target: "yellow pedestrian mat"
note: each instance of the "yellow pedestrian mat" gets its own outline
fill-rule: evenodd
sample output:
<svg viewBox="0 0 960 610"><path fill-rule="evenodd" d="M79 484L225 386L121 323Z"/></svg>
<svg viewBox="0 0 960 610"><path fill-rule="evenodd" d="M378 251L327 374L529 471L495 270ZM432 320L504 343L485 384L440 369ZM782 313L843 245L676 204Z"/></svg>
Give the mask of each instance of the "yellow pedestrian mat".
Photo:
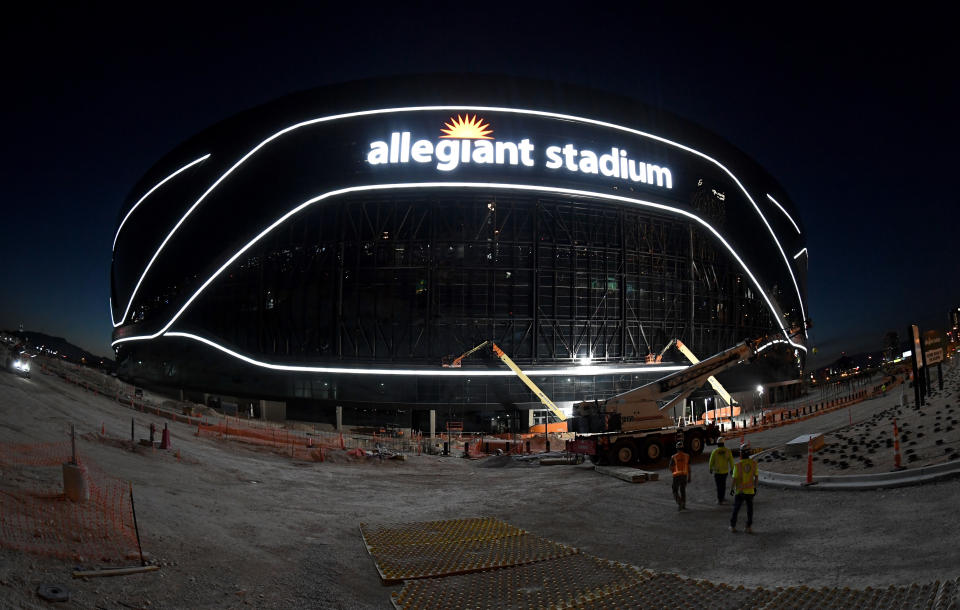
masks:
<svg viewBox="0 0 960 610"><path fill-rule="evenodd" d="M465 608L499 608L503 609L601 607L601 601L621 591L635 587L649 578L649 574L631 566L597 558L583 553L579 553L554 559L509 568L443 578L410 581L398 592L392 594L391 601L396 609Z"/></svg>
<svg viewBox="0 0 960 610"><path fill-rule="evenodd" d="M391 601L396 609L487 608L510 609L580 609L617 610L625 608L714 608L779 610L783 608L817 610L831 608L912 608L952 609L960 607L960 580L872 589L790 587L769 589L727 585L670 574L662 574L581 554L506 569L407 582L401 590L392 594Z"/></svg>
<svg viewBox="0 0 960 610"><path fill-rule="evenodd" d="M459 574L525 564L577 553L577 549L553 542L492 518L459 519L458 520L400 524L372 527L361 523L361 531L368 551L374 560L383 583L390 584L406 580Z"/></svg>
<svg viewBox="0 0 960 610"><path fill-rule="evenodd" d="M490 517L469 518L423 522L398 523L377 525L360 524L361 533L368 550L372 548L413 544L438 544L462 542L472 540L487 540L527 534L527 532L498 519Z"/></svg>
<svg viewBox="0 0 960 610"><path fill-rule="evenodd" d="M587 609L710 607L738 609L823 608L921 608L943 609L960 607L960 579L873 589L789 587L747 588L652 571L592 556L577 549L542 538L492 517L372 526L361 524L361 533L385 585L406 581L400 590L391 594L392 605L398 609L422 608Z"/></svg>

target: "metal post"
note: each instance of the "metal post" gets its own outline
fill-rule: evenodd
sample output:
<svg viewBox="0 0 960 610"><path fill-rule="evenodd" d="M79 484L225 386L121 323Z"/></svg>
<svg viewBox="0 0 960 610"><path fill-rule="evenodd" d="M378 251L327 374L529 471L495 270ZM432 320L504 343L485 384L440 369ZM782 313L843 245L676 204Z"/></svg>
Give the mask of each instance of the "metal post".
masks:
<svg viewBox="0 0 960 610"><path fill-rule="evenodd" d="M923 357L914 350L914 356L912 359L913 385L914 385L915 403L917 407L922 406L922 399L920 389L920 377L919 373L920 369L918 365L918 358ZM907 334L913 344L913 326L911 325L907 327Z"/></svg>
<svg viewBox="0 0 960 610"><path fill-rule="evenodd" d="M545 452L550 452L550 445L548 433L549 418L550 414L548 410L545 415L545 430L544 428L545 436Z"/></svg>
<svg viewBox="0 0 960 610"><path fill-rule="evenodd" d="M133 518L135 529L136 538L138 546L138 551L140 556L141 566L146 565L143 555L141 542L140 539L138 525L135 513L135 507L132 486L132 481L129 485L129 495L131 503L131 511Z"/></svg>
<svg viewBox="0 0 960 610"><path fill-rule="evenodd" d="M75 465L77 464L76 452L75 431L75 426L71 423L71 459L70 464Z"/></svg>

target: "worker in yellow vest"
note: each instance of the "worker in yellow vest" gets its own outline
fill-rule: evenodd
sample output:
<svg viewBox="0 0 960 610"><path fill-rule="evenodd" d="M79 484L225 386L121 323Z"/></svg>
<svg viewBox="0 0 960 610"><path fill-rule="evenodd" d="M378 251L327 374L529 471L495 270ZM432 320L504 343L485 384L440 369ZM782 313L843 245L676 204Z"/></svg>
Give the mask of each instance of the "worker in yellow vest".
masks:
<svg viewBox="0 0 960 610"><path fill-rule="evenodd" d="M709 472L714 475L716 485L718 504L725 503L726 480L728 475L734 468L734 463L732 453L730 449L725 447L723 438L718 438L717 443L717 448L712 451L709 460Z"/></svg>
<svg viewBox="0 0 960 610"><path fill-rule="evenodd" d="M673 476L673 480L672 489L674 498L678 505L678 510L685 510L686 491L685 493L686 484L691 481L690 470L690 456L683 451L683 442L676 442L676 452L671 458L669 463Z"/></svg>
<svg viewBox="0 0 960 610"><path fill-rule="evenodd" d="M758 487L758 465L756 461L750 458L750 447L743 443L740 448L740 461L734 466L731 494L735 496L734 505L729 528L731 532L736 532L737 516L742 504L746 503L747 509L746 533L752 533L753 511L753 501Z"/></svg>

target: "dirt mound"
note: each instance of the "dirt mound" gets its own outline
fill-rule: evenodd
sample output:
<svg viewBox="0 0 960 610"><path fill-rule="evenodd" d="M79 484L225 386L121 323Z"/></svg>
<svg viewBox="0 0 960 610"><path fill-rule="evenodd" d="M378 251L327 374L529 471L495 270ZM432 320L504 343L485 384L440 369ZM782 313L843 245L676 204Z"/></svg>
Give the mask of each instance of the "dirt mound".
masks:
<svg viewBox="0 0 960 610"><path fill-rule="evenodd" d="M891 471L894 467L894 446L893 427L896 420L899 435L902 466L909 468L918 468L960 459L960 408L957 404L957 393L960 389L960 370L952 367L944 371L945 383L942 391L935 387L925 406L909 405L894 405L875 413L867 420L824 434L825 446L813 455L814 473L821 475L875 473ZM778 449L760 456L761 469L787 474L802 474L806 472L807 454L790 456ZM905 397L905 404L910 397L908 393Z"/></svg>

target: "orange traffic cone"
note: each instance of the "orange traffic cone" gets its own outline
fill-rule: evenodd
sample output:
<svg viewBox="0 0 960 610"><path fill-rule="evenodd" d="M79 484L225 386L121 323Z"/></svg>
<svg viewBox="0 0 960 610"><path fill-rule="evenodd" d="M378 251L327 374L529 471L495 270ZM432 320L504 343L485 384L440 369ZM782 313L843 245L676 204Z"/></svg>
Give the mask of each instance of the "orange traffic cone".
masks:
<svg viewBox="0 0 960 610"><path fill-rule="evenodd" d="M313 447L313 444L312 437L308 436L307 439L307 447L309 448Z"/></svg>
<svg viewBox="0 0 960 610"><path fill-rule="evenodd" d="M902 470L900 449L898 428L895 417L893 422L894 448L895 452L894 461L894 470Z"/></svg>
<svg viewBox="0 0 960 610"><path fill-rule="evenodd" d="M812 458L813 454L812 437L808 438L808 449L807 472L806 481L803 485L814 485L813 476L813 465Z"/></svg>

